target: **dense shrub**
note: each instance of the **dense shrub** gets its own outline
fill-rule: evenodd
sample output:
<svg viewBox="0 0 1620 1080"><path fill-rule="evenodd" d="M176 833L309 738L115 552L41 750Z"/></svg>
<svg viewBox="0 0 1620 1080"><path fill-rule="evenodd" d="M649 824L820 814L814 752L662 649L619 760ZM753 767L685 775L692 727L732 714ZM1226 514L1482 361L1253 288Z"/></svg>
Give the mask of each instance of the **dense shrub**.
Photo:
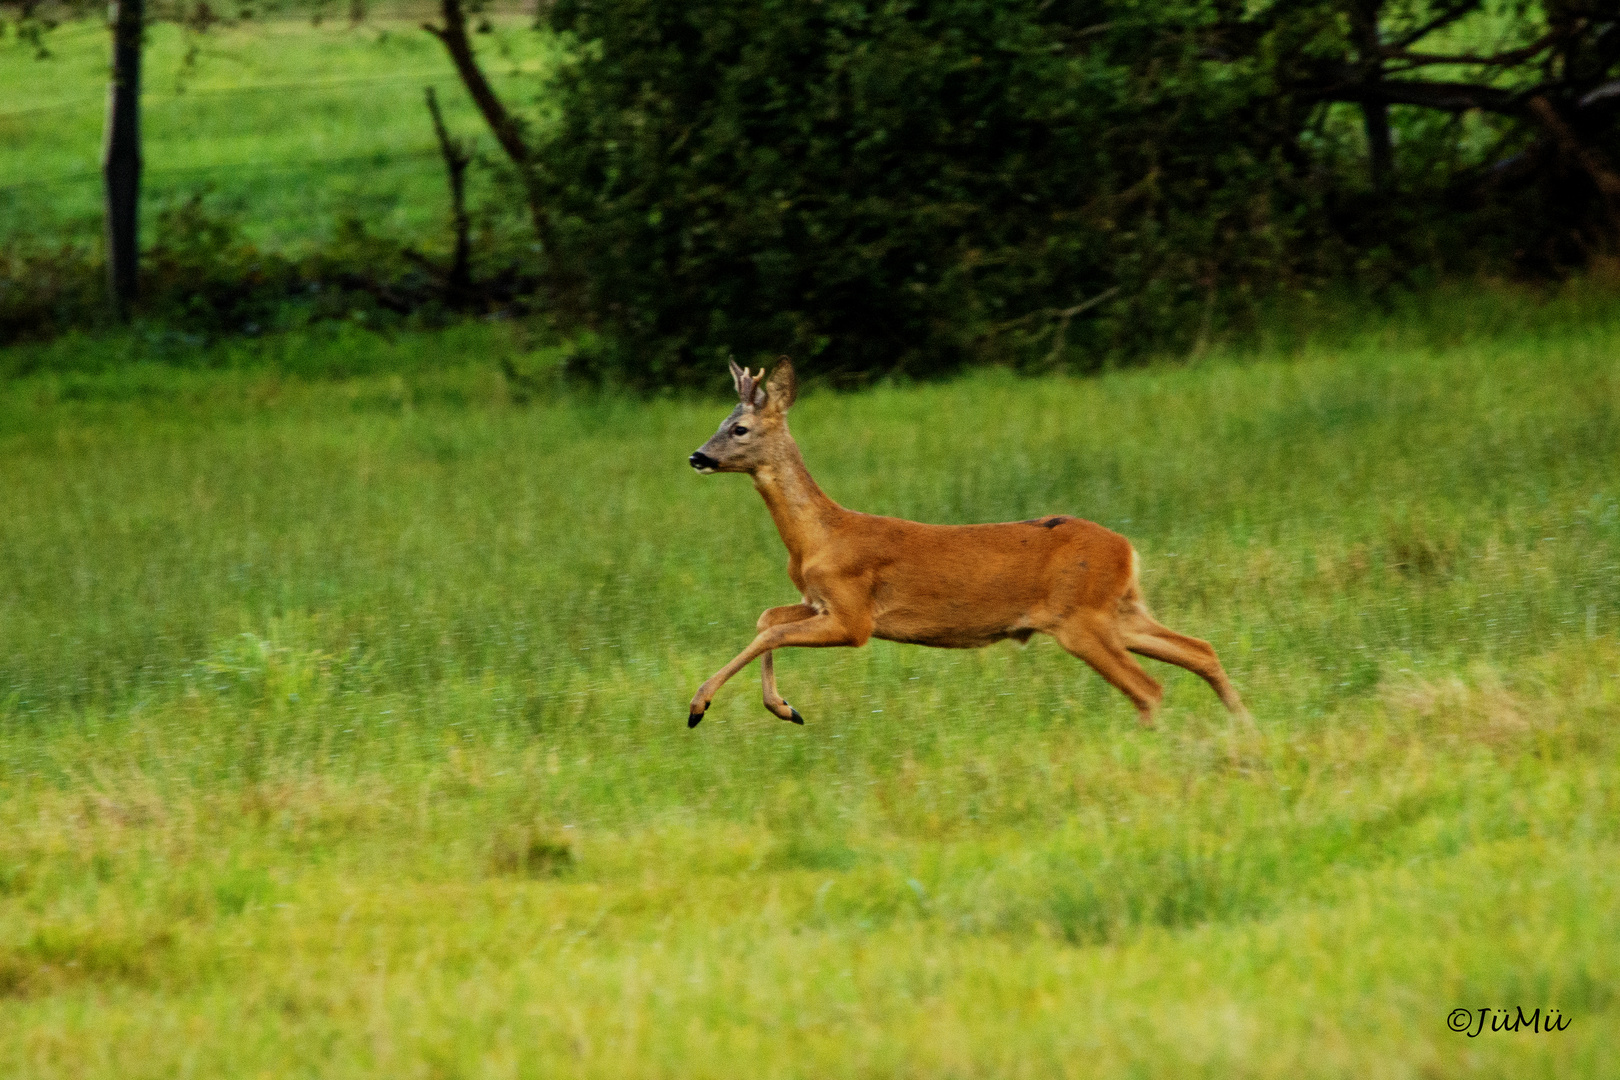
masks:
<svg viewBox="0 0 1620 1080"><path fill-rule="evenodd" d="M937 373L974 360L1083 370L1150 351L1194 347L1240 329L1293 290L1326 287L1351 298L1478 268L1548 279L1615 249L1620 228L1620 7L1611 0L849 0L551 0L538 6L539 32L561 36L560 63L529 107L480 83L477 32L491 8L484 0L439 0L437 31L501 149L488 231L456 212L458 271L374 238L353 221L324 250L297 258L258 249L196 199L153 214L136 316L195 334L249 333L312 320L433 321L453 311L543 309L571 342L576 374L641 386L724 380L722 360L793 352L824 378ZM0 248L0 343L106 319L96 247L11 241ZM337 0L168 0L147 10L194 27L296 11L318 20ZM0 0L24 38L39 45L52 19L90 10L84 0Z"/></svg>
<svg viewBox="0 0 1620 1080"><path fill-rule="evenodd" d="M23 238L0 246L0 344L32 337L48 336L75 325L94 324L107 306L100 259L87 247L70 243L40 244Z"/></svg>
<svg viewBox="0 0 1620 1080"><path fill-rule="evenodd" d="M1029 365L1094 365L1119 354L1194 342L1283 285L1339 278L1377 285L1415 273L1524 256L1528 235L1572 232L1549 215L1590 216L1592 200L1507 192L1497 166L1531 145L1510 104L1491 114L1452 100L1433 107L1399 104L1412 84L1377 82L1404 61L1394 48L1356 52L1354 2L1243 5L1225 0L821 0L559 0L550 22L577 42L577 59L555 86L563 119L544 156L556 230L555 265L608 345L581 361L586 372L648 384L707 378L720 357L795 352L820 372L936 372L985 355ZM1441 9L1480 13L1482 4L1458 0L1391 7L1383 40L1411 45ZM1365 160L1373 117L1393 124L1400 157L1374 176ZM1508 48L1537 28L1522 5L1497 17L1495 41ZM1518 78L1501 64L1485 65L1487 82ZM1584 85L1615 69L1604 53ZM1577 36L1607 33L1584 15ZM1544 261L1554 269L1582 253L1564 251Z"/></svg>
<svg viewBox="0 0 1620 1080"><path fill-rule="evenodd" d="M567 186L565 243L588 283L591 310L616 328L625 353L601 359L633 376L660 380L733 352L741 356L785 350L816 356L819 371L932 370L960 363L1000 329L1032 340L1056 336L1061 312L1123 285L1083 326L1090 345L1135 332L1125 322L1151 312L1181 325L1177 309L1197 303L1219 267L1241 281L1292 243L1302 221L1271 131L1286 127L1262 72L1201 60L1194 37L1159 33L1171 18L1198 18L1197 4L1066 19L1058 8L990 0L927 4L580 1L558 6L553 20L592 44L565 86L568 129L554 152ZM1078 344L1082 327L1070 319L1064 338Z"/></svg>
<svg viewBox="0 0 1620 1080"><path fill-rule="evenodd" d="M260 249L243 237L235 218L212 207L202 193L157 209L139 272L139 295L132 314L141 321L206 337L267 332L331 320L347 320L382 328L396 324L431 325L457 313L523 308L535 290L534 270L521 268L509 252L480 252L476 286L457 290L448 286L445 269L406 248L370 235L359 221L341 222L335 240L319 251L296 259ZM47 338L66 330L108 324L114 319L106 297L105 268L99 248L84 244L45 246L19 237L0 246L0 343Z"/></svg>

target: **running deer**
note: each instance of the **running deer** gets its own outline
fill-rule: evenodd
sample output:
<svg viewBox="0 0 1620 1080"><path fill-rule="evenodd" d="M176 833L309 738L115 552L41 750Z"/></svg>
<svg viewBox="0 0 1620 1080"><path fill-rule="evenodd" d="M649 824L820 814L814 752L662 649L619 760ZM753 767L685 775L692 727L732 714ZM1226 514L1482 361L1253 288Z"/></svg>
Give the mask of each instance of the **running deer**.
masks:
<svg viewBox="0 0 1620 1080"><path fill-rule="evenodd" d="M1232 714L1248 715L1209 643L1171 631L1150 616L1139 587L1136 552L1124 537L1092 522L1060 515L1013 523L941 526L845 510L822 492L811 476L788 429L787 414L796 396L796 379L790 360L782 357L766 382L764 375L730 364L740 403L688 462L698 473L747 472L767 505L789 554L788 573L804 602L767 609L757 621L758 634L746 649L701 685L690 705L688 727L698 725L721 686L756 657L761 657L764 707L781 719L803 724L803 718L776 690L772 655L782 647L863 646L870 637L944 648L978 648L1010 637L1024 643L1035 633L1047 633L1130 698L1148 727L1164 691L1129 652L1184 667L1206 680Z"/></svg>

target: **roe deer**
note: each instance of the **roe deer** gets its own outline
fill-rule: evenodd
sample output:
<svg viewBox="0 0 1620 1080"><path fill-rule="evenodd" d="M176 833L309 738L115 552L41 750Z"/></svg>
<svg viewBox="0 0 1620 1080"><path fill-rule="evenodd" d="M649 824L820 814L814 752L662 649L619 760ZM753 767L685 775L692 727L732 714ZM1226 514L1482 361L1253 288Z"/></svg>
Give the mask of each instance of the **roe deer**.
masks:
<svg viewBox="0 0 1620 1080"><path fill-rule="evenodd" d="M1150 726L1164 691L1128 652L1175 664L1201 675L1233 714L1248 716L1210 644L1169 630L1150 617L1138 584L1136 552L1125 538L1097 524L1068 516L1052 516L1015 523L943 526L848 511L826 496L811 477L788 428L786 414L796 395L792 363L783 356L768 379L731 363L739 403L718 430L688 461L699 473L740 472L751 474L789 552L788 573L804 602L768 609L759 617L754 641L699 688L690 705L688 727L699 724L720 686L761 655L764 704L776 717L802 724L804 718L777 693L771 651L786 646L862 646L870 637L938 647L973 648L1010 638L1025 642L1036 632L1049 634L1132 700L1143 724Z"/></svg>

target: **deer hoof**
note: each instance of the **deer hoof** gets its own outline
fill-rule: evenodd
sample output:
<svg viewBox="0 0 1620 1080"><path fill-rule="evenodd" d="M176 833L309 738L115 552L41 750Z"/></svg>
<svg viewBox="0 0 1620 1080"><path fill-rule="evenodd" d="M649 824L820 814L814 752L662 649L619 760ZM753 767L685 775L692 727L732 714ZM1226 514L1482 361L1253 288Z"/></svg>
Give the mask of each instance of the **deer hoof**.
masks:
<svg viewBox="0 0 1620 1080"><path fill-rule="evenodd" d="M790 706L790 722L803 726L805 722L804 719L797 709Z"/></svg>
<svg viewBox="0 0 1620 1080"><path fill-rule="evenodd" d="M705 715L702 711L689 713L688 722L688 729L695 728Z"/></svg>

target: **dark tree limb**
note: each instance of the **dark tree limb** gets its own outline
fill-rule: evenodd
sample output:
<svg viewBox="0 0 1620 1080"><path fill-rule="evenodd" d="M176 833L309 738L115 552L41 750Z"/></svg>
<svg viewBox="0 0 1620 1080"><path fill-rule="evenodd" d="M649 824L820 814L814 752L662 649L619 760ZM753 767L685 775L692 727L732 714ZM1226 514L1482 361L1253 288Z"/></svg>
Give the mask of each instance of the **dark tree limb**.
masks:
<svg viewBox="0 0 1620 1080"><path fill-rule="evenodd" d="M1620 176L1599 151L1583 142L1544 94L1537 94L1528 100L1527 109L1530 116L1546 130L1561 154L1588 176L1601 195L1613 225L1620 230Z"/></svg>
<svg viewBox="0 0 1620 1080"><path fill-rule="evenodd" d="M1576 104L1577 108L1583 110L1605 103L1620 103L1620 79L1615 79L1602 84L1581 97Z"/></svg>
<svg viewBox="0 0 1620 1080"><path fill-rule="evenodd" d="M1037 309L1015 318L994 325L981 332L980 339L990 338L1014 329L1018 329L1038 320L1052 320L1051 325L1037 332L1037 337L1050 331L1054 334L1052 347L1046 358L1048 363L1055 362L1062 349L1069 326L1073 319L1114 297L1121 290L1117 284L1088 299L1067 308L1049 308Z"/></svg>
<svg viewBox="0 0 1620 1080"><path fill-rule="evenodd" d="M526 404L534 397L543 392L544 388L541 380L520 371L508 356L502 356L497 363L510 386L514 402L520 405Z"/></svg>
<svg viewBox="0 0 1620 1080"><path fill-rule="evenodd" d="M1451 82L1434 82L1400 79L1385 79L1371 84L1353 80L1346 80L1318 89L1317 96L1322 100L1352 102L1375 100L1390 104L1414 105L1443 111L1460 112L1476 109L1511 116L1523 116L1523 94L1485 85Z"/></svg>
<svg viewBox="0 0 1620 1080"><path fill-rule="evenodd" d="M465 11L460 0L441 0L440 8L443 27L424 22L423 28L444 45L464 86L505 154L515 167L523 184L537 236L548 255L554 256L556 248L549 217L545 209L545 195L536 168L536 157L520 119L509 111L497 95L479 66L468 34Z"/></svg>
<svg viewBox="0 0 1620 1080"><path fill-rule="evenodd" d="M465 13L459 0L441 0L441 15L445 25L441 28L425 22L423 28L439 40L445 47L463 84L505 153L514 164L527 169L534 155L526 140L521 121L507 110L494 91L478 64L467 31Z"/></svg>
<svg viewBox="0 0 1620 1080"><path fill-rule="evenodd" d="M1397 47L1386 47L1381 51L1386 58L1403 62L1403 70L1413 70L1419 67L1436 65L1490 67L1514 66L1533 59L1554 45L1559 39L1559 35L1551 33L1522 48L1484 56L1473 54L1436 54L1417 52Z"/></svg>
<svg viewBox="0 0 1620 1080"><path fill-rule="evenodd" d="M463 297L471 291L470 260L470 219L466 209L465 192L465 174L473 156L465 143L452 137L445 126L433 86L425 89L426 100L447 170L451 196L452 216L455 244L451 266L446 277L447 288L456 296Z"/></svg>

